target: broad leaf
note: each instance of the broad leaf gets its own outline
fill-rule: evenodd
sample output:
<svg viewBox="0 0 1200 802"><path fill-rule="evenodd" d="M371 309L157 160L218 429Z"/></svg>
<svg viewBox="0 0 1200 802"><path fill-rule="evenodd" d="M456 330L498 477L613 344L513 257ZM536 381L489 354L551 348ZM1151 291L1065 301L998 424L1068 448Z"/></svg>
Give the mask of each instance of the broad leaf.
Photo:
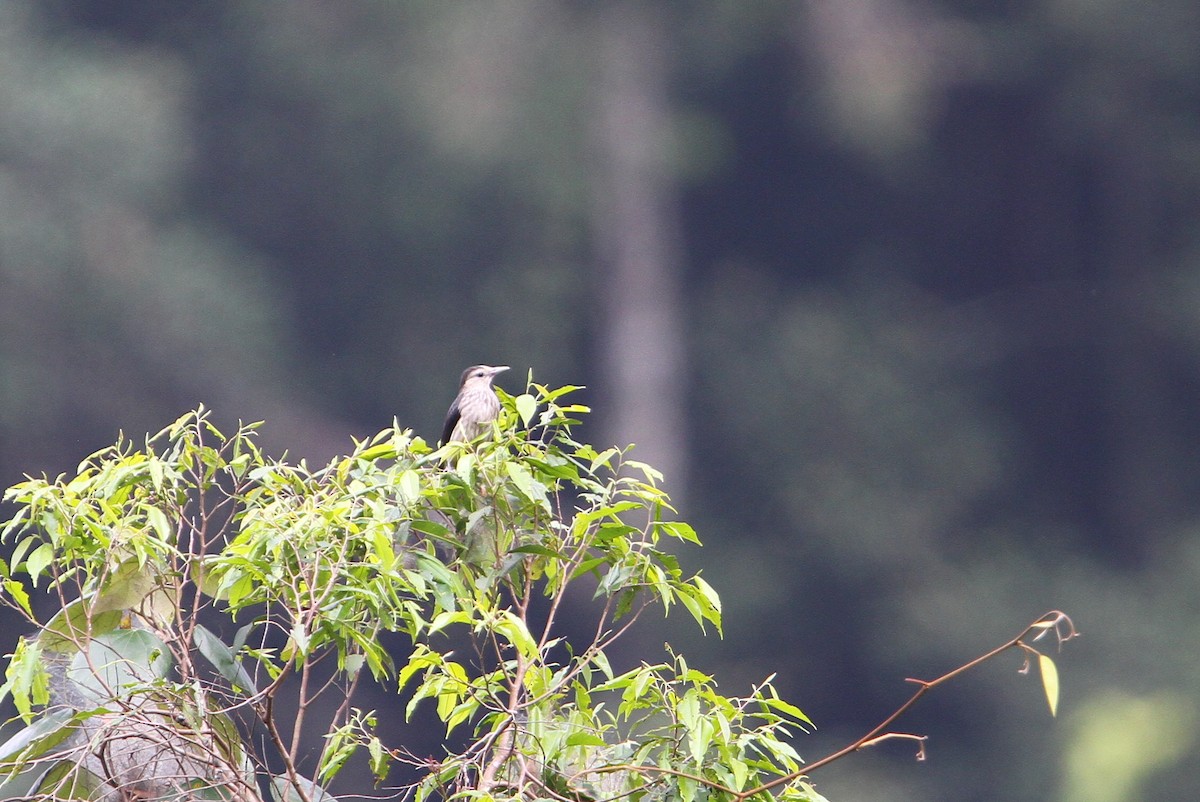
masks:
<svg viewBox="0 0 1200 802"><path fill-rule="evenodd" d="M87 650L79 653L74 657L67 671L67 676L85 696L98 706L105 704L128 686L144 684L167 676L174 663L166 647L159 638L146 629L114 630L92 640Z"/></svg>
<svg viewBox="0 0 1200 802"><path fill-rule="evenodd" d="M242 664L237 660L235 652L213 633L202 625L197 625L194 631L194 639L197 647L201 653L218 672L237 689L244 693L257 693L257 689L253 680Z"/></svg>

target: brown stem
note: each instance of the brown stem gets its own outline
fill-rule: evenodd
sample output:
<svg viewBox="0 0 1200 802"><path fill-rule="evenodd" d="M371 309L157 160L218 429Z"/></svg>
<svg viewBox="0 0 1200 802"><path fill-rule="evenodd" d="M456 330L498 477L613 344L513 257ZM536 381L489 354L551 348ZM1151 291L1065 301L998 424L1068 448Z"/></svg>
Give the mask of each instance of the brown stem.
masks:
<svg viewBox="0 0 1200 802"><path fill-rule="evenodd" d="M294 758L290 753L276 724L273 714L273 697L268 696L260 713L260 719L264 724L277 750L284 762L287 774L302 802L312 802L301 781L296 769Z"/></svg>
<svg viewBox="0 0 1200 802"><path fill-rule="evenodd" d="M493 787L497 773L512 752L516 736L514 722L519 708L524 686L524 677L528 669L528 661L517 648L516 653L516 669L511 683L506 711L509 719L509 725L501 736L489 761L480 778L479 790L486 793Z"/></svg>
<svg viewBox="0 0 1200 802"><path fill-rule="evenodd" d="M907 681L920 685L915 693L891 714L866 734L850 744L810 764L803 769L775 779L750 790L734 794L736 799L743 800L763 792L791 782L864 747L879 742L887 729L929 691L970 670L1014 647L1028 648L1023 640L1031 631L1055 629L1060 644L1077 634L1070 619L1065 613L1055 610L1045 614L1022 630L1018 635L994 649L930 681L909 678ZM1065 634L1058 632L1059 625L1066 626Z"/></svg>
<svg viewBox="0 0 1200 802"><path fill-rule="evenodd" d="M308 687L312 665L312 661L306 657L300 676L300 685L296 718L293 725L291 744L289 751L290 762L294 763L298 756L307 706L311 700L308 695Z"/></svg>

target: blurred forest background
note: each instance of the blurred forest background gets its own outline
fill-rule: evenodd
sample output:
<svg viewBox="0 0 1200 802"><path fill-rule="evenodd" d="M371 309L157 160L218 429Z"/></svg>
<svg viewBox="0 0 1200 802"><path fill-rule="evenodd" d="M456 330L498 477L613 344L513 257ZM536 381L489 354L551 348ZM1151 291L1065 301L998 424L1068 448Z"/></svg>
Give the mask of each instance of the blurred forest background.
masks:
<svg viewBox="0 0 1200 802"><path fill-rule="evenodd" d="M1011 654L931 696L899 728L930 735L928 763L915 763L910 746L888 743L817 773L817 787L835 802L1014 799L1065 802L1200 798L1200 216L1200 5L1193 0L827 0L823 2L585 2L553 0L483 3L200 0L6 0L0 4L0 482L68 470L122 430L137 440L203 401L223 421L264 419L267 447L321 462L397 420L434 439L462 367L479 361L515 366L499 383L516 392L530 367L543 384L584 384L596 414L580 436L598 444L637 442L637 457L655 464L707 547L684 557L724 594L727 638L703 640L677 615L628 646L627 661L660 661L666 639L737 694L768 674L819 726L797 748L815 759L866 731L910 693L904 676L931 677L1003 641L1050 608L1068 611L1085 635L1060 657L1064 695L1058 720L1048 717L1040 685ZM369 792L369 779L347 775L332 790Z"/></svg>

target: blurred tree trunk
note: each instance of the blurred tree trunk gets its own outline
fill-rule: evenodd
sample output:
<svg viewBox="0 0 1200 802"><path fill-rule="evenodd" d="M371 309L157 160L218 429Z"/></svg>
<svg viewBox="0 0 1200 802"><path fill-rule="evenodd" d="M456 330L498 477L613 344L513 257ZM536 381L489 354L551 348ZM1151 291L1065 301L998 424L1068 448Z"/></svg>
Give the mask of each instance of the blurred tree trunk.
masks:
<svg viewBox="0 0 1200 802"><path fill-rule="evenodd" d="M676 502L681 500L685 483L685 354L680 285L681 255L677 190L669 162L671 139L668 108L665 27L650 8L628 2L600 7L597 28L599 60L592 119L594 204L592 213L595 242L601 266L602 333L600 339L600 361L604 394L609 408L606 441L638 444L635 457L662 470Z"/></svg>

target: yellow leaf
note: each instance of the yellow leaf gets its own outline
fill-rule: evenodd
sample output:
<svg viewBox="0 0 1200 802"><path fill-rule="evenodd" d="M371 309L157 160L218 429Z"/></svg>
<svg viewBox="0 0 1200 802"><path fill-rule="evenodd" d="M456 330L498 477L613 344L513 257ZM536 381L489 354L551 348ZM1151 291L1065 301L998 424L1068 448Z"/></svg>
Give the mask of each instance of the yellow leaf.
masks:
<svg viewBox="0 0 1200 802"><path fill-rule="evenodd" d="M1039 667L1048 703L1052 716L1056 716L1059 693L1059 684L1057 670L1053 660L1044 654L1039 654Z"/></svg>

